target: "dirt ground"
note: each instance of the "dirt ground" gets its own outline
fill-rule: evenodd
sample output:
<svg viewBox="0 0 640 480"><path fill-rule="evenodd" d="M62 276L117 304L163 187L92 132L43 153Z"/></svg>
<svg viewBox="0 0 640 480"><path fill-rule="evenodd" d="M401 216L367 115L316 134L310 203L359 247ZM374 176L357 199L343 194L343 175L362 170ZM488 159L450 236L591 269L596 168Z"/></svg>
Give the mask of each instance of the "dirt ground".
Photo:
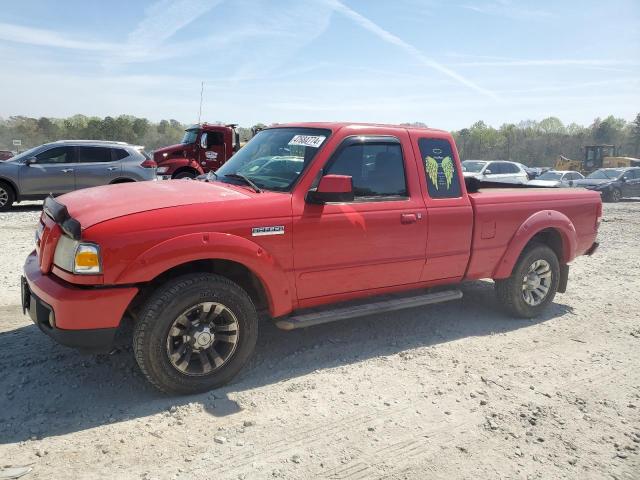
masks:
<svg viewBox="0 0 640 480"><path fill-rule="evenodd" d="M143 380L129 348L101 357L84 356L55 344L38 331L20 311L18 280L24 258L32 248L39 206L25 206L0 216L0 476L10 473L6 466L30 466L26 479L91 478L145 479L242 478L422 479L479 478L589 478L640 479L640 200L606 205L600 237L601 247L595 256L579 258L572 267L568 293L559 296L544 317L532 321L514 320L496 310L491 282L465 284L463 301L285 333L266 322L262 327L255 357L231 386L206 394L175 399L158 393Z"/></svg>

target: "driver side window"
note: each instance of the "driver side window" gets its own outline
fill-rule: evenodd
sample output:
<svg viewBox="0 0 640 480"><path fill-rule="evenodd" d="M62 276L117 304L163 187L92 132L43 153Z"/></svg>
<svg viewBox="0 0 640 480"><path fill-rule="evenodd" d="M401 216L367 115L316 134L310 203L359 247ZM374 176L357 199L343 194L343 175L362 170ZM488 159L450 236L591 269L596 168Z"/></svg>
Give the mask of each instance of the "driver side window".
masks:
<svg viewBox="0 0 640 480"><path fill-rule="evenodd" d="M38 164L60 164L71 163L73 160L73 155L72 153L73 147L56 147L40 153L36 156Z"/></svg>

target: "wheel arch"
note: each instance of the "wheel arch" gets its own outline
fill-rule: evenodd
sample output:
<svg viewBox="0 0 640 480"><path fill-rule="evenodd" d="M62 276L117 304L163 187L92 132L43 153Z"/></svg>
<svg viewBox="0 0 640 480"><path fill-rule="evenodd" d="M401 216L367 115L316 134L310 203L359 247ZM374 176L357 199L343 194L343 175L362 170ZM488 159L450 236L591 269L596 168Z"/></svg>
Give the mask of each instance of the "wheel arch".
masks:
<svg viewBox="0 0 640 480"><path fill-rule="evenodd" d="M203 170L196 168L190 165L186 166L183 166L177 169L172 174L172 178L174 178L181 173L185 172L189 172L194 174L196 176L203 174L204 172Z"/></svg>
<svg viewBox="0 0 640 480"><path fill-rule="evenodd" d="M119 284L139 284L143 292L139 294L134 306L140 303L155 287L171 278L185 273L202 272L214 273L230 279L246 290L258 309L266 309L271 316L280 316L292 310L292 289L284 270L267 251L260 246L243 237L219 233L201 233L186 235L169 240L153 247L142 254L121 273L115 281Z"/></svg>
<svg viewBox="0 0 640 480"><path fill-rule="evenodd" d="M575 258L577 247L577 236L575 228L570 219L562 213L554 210L544 210L534 214L521 225L510 242L492 277L496 279L506 278L510 276L523 251L532 243L541 243L549 246L556 254L561 265L565 265Z"/></svg>
<svg viewBox="0 0 640 480"><path fill-rule="evenodd" d="M119 177L110 182L110 184L130 183L137 181L133 179L128 177Z"/></svg>
<svg viewBox="0 0 640 480"><path fill-rule="evenodd" d="M13 190L14 197L18 202L19 198L19 191L16 183L12 180L6 177L4 177L0 176L0 182L5 183Z"/></svg>

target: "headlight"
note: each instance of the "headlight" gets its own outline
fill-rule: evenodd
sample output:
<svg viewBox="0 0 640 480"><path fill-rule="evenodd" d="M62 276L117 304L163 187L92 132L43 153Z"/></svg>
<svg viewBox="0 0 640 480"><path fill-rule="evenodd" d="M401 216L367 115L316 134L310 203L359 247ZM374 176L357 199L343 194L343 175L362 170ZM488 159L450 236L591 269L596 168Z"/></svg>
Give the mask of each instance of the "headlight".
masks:
<svg viewBox="0 0 640 480"><path fill-rule="evenodd" d="M76 241L64 235L59 239L54 256L54 264L60 268L75 274L98 274L102 273L102 264L99 246L95 244Z"/></svg>
<svg viewBox="0 0 640 480"><path fill-rule="evenodd" d="M168 171L169 167L165 166L160 166L162 167L158 167L156 171L160 174L166 173Z"/></svg>
<svg viewBox="0 0 640 480"><path fill-rule="evenodd" d="M168 157L168 153L164 152L166 153L164 153L161 155L165 158Z"/></svg>

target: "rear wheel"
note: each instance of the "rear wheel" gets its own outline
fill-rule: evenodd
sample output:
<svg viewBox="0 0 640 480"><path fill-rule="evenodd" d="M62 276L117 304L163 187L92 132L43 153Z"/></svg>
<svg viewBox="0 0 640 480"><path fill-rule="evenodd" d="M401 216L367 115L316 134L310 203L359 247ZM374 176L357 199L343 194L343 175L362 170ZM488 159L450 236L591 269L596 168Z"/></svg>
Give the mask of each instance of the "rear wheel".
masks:
<svg viewBox="0 0 640 480"><path fill-rule="evenodd" d="M134 349L137 361L141 369L150 382L159 389L168 393L187 394L205 391L221 386L231 380L247 361L253 351L257 337L257 312L247 293L236 284L221 276L210 274L191 274L170 281L151 297L143 307L134 331Z"/></svg>
<svg viewBox="0 0 640 480"><path fill-rule="evenodd" d="M510 277L506 279L496 280L495 284L498 299L507 312L517 317L530 318L537 316L552 302L558 287L560 271L558 258L553 250L545 245L535 244L526 249L521 255Z"/></svg>
<svg viewBox="0 0 640 480"><path fill-rule="evenodd" d="M13 204L15 200L15 195L13 191L12 187L5 182L0 182L0 211L5 211L10 209Z"/></svg>

